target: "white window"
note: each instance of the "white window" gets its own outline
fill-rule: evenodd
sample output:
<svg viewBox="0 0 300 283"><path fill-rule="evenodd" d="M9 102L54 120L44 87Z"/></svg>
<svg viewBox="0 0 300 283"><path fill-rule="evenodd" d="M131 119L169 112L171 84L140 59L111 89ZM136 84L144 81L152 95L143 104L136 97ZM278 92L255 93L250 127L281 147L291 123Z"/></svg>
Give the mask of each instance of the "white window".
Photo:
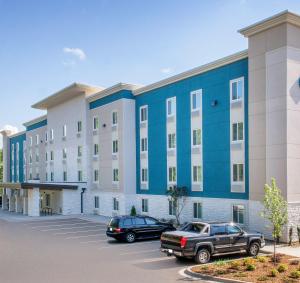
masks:
<svg viewBox="0 0 300 283"><path fill-rule="evenodd" d="M233 102L238 101L243 99L244 93L244 78L237 78L239 79L231 80L230 83L231 101Z"/></svg>
<svg viewBox="0 0 300 283"><path fill-rule="evenodd" d="M117 198L113 198L113 209L114 211L118 211L119 209L119 202Z"/></svg>
<svg viewBox="0 0 300 283"><path fill-rule="evenodd" d="M99 152L99 145L98 144L94 144L94 156L98 156Z"/></svg>
<svg viewBox="0 0 300 283"><path fill-rule="evenodd" d="M63 181L66 182L67 180L67 171L63 171Z"/></svg>
<svg viewBox="0 0 300 283"><path fill-rule="evenodd" d="M147 106L143 106L141 107L140 108L140 120L141 124L142 122L146 122L148 119L148 108Z"/></svg>
<svg viewBox="0 0 300 283"><path fill-rule="evenodd" d="M54 172L51 172L50 175L51 182L55 181L54 180Z"/></svg>
<svg viewBox="0 0 300 283"><path fill-rule="evenodd" d="M233 205L233 210L232 212L233 218L232 218L234 223L243 224L244 224L245 220L245 206L243 205Z"/></svg>
<svg viewBox="0 0 300 283"><path fill-rule="evenodd" d="M29 137L30 145L31 147L33 144L33 140L32 136Z"/></svg>
<svg viewBox="0 0 300 283"><path fill-rule="evenodd" d="M54 159L54 152L52 151L50 151L50 160L53 161Z"/></svg>
<svg viewBox="0 0 300 283"><path fill-rule="evenodd" d="M243 123L244 122L236 122L238 123L233 123L232 126L232 140L233 142L238 141L243 141L244 130Z"/></svg>
<svg viewBox="0 0 300 283"><path fill-rule="evenodd" d="M202 170L201 166L193 166L193 183L201 183L202 181Z"/></svg>
<svg viewBox="0 0 300 283"><path fill-rule="evenodd" d="M94 199L94 205L95 209L99 209L99 196L95 196Z"/></svg>
<svg viewBox="0 0 300 283"><path fill-rule="evenodd" d="M192 132L192 143L193 147L199 147L197 146L201 145L201 129L194 129Z"/></svg>
<svg viewBox="0 0 300 283"><path fill-rule="evenodd" d="M35 161L38 162L39 162L39 152L36 152L35 157Z"/></svg>
<svg viewBox="0 0 300 283"><path fill-rule="evenodd" d="M147 138L141 138L141 152L147 152L148 151L148 147Z"/></svg>
<svg viewBox="0 0 300 283"><path fill-rule="evenodd" d="M200 90L195 91L191 92L191 110L194 111L199 110L201 105L201 95L202 91Z"/></svg>
<svg viewBox="0 0 300 283"><path fill-rule="evenodd" d="M148 205L148 199L142 199L142 212L144 213L148 213L149 212Z"/></svg>
<svg viewBox="0 0 300 283"><path fill-rule="evenodd" d="M82 132L82 121L78 121L77 124L77 131L78 133Z"/></svg>
<svg viewBox="0 0 300 283"><path fill-rule="evenodd" d="M63 137L66 137L67 135L67 126L65 125L63 125Z"/></svg>
<svg viewBox="0 0 300 283"><path fill-rule="evenodd" d="M93 177L94 183L95 183L99 181L99 171L100 170L96 169L94 171L94 179Z"/></svg>
<svg viewBox="0 0 300 283"><path fill-rule="evenodd" d="M118 140L113 140L112 151L114 154L118 153Z"/></svg>
<svg viewBox="0 0 300 283"><path fill-rule="evenodd" d="M175 149L176 147L176 134L174 133L170 133L172 134L168 134L168 149Z"/></svg>
<svg viewBox="0 0 300 283"><path fill-rule="evenodd" d="M46 130L45 135L45 142L49 141L48 140L48 132Z"/></svg>
<svg viewBox="0 0 300 283"><path fill-rule="evenodd" d="M50 131L50 140L54 140L54 131L52 128Z"/></svg>
<svg viewBox="0 0 300 283"><path fill-rule="evenodd" d="M78 173L78 182L82 182L83 180L83 174L81 170L79 170Z"/></svg>
<svg viewBox="0 0 300 283"><path fill-rule="evenodd" d="M168 177L169 183L176 183L176 167L169 167L168 170Z"/></svg>
<svg viewBox="0 0 300 283"><path fill-rule="evenodd" d="M170 200L168 201L169 207L169 215L171 216L175 216L176 214L176 205L175 201Z"/></svg>
<svg viewBox="0 0 300 283"><path fill-rule="evenodd" d="M119 180L119 172L118 168L114 168L113 171L113 182L118 182Z"/></svg>
<svg viewBox="0 0 300 283"><path fill-rule="evenodd" d="M197 219L201 219L202 217L202 203L198 202L194 202L193 205L193 218Z"/></svg>
<svg viewBox="0 0 300 283"><path fill-rule="evenodd" d="M172 98L167 99L167 116L169 117L175 115L176 111L176 97L172 97Z"/></svg>
<svg viewBox="0 0 300 283"><path fill-rule="evenodd" d="M77 151L77 157L82 157L82 146L78 146Z"/></svg>
<svg viewBox="0 0 300 283"><path fill-rule="evenodd" d="M142 168L141 171L141 182L143 183L147 183L148 181L148 169L146 168Z"/></svg>
<svg viewBox="0 0 300 283"><path fill-rule="evenodd" d="M112 111L112 124L113 126L118 124L118 114L115 110L113 113Z"/></svg>
<svg viewBox="0 0 300 283"><path fill-rule="evenodd" d="M67 149L65 148L63 148L62 153L62 158L65 159L67 158Z"/></svg>
<svg viewBox="0 0 300 283"><path fill-rule="evenodd" d="M243 182L244 180L244 165L242 164L233 164L233 182Z"/></svg>
<svg viewBox="0 0 300 283"><path fill-rule="evenodd" d="M93 130L95 130L99 129L99 118L98 117L94 117L93 120Z"/></svg>

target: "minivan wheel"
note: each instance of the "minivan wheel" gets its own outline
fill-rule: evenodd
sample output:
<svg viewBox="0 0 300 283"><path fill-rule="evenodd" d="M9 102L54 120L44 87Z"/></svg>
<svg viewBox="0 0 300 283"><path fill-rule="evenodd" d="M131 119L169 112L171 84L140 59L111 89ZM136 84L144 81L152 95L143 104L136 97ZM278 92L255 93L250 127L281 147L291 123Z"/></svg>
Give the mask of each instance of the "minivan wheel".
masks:
<svg viewBox="0 0 300 283"><path fill-rule="evenodd" d="M211 255L208 249L202 248L204 249L200 249L197 253L195 257L195 259L196 263L203 264L205 264L209 262L210 260Z"/></svg>
<svg viewBox="0 0 300 283"><path fill-rule="evenodd" d="M256 242L252 242L249 247L248 250L248 255L252 256L256 256L259 252L260 248L259 244Z"/></svg>
<svg viewBox="0 0 300 283"><path fill-rule="evenodd" d="M135 234L131 232L128 232L126 235L126 241L129 243L133 243L135 240Z"/></svg>

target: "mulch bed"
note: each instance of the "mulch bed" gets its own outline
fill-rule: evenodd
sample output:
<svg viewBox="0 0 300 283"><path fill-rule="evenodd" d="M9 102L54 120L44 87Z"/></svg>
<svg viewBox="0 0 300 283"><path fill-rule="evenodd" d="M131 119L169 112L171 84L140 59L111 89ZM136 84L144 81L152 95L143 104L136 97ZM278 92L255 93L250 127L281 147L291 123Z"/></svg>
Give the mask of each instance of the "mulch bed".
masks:
<svg viewBox="0 0 300 283"><path fill-rule="evenodd" d="M210 264L196 266L192 268L192 271L206 275L237 280L248 282L262 282L283 283L300 282L300 259L278 253L276 265L274 264L272 256L258 256L254 258L249 258L234 260L220 260Z"/></svg>

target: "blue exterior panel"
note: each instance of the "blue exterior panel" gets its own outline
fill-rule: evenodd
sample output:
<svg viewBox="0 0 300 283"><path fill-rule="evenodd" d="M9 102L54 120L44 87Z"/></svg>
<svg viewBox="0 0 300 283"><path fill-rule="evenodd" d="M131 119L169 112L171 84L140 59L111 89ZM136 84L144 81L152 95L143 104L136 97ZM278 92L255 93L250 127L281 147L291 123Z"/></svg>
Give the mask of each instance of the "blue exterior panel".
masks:
<svg viewBox="0 0 300 283"><path fill-rule="evenodd" d="M125 98L130 99L134 99L134 97L132 93L132 91L126 90L121 90L111 95L103 97L89 103L89 109L93 109L104 105L120 99Z"/></svg>
<svg viewBox="0 0 300 283"><path fill-rule="evenodd" d="M248 199L248 85L248 58L227 65L171 84L142 94L136 97L136 133L137 157L136 161L137 167L137 193L148 194L164 195L167 188L167 165L166 126L166 99L176 96L177 146L177 186L187 186L191 196L222 198ZM244 76L245 126L245 193L231 193L230 148L230 80ZM203 123L202 128L203 138L203 192L191 192L191 119L190 92L202 88L202 107ZM140 149L139 122L139 107L148 104L148 150L149 190L140 190ZM217 100L217 105L213 107L210 102Z"/></svg>
<svg viewBox="0 0 300 283"><path fill-rule="evenodd" d="M16 163L17 157L17 150L16 152L17 143L19 143L19 182L23 182L24 181L23 168L24 163L23 154L23 143L26 139L26 135L25 133L11 138L9 139L10 145L10 149L9 156L11 159L12 145L14 145L14 159ZM17 167L15 162L14 171L14 179L12 179L12 164L10 161L10 182L17 182L17 177L16 179L17 173Z"/></svg>
<svg viewBox="0 0 300 283"><path fill-rule="evenodd" d="M46 119L44 120L43 120L34 124L30 125L31 126L26 127L26 131L30 131L36 129L47 125L47 119Z"/></svg>

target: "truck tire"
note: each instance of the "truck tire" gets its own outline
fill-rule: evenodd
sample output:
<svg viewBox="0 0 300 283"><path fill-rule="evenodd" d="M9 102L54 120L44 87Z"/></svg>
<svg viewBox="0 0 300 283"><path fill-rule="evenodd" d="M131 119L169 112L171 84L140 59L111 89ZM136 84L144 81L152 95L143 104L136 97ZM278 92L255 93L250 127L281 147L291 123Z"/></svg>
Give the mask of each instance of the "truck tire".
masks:
<svg viewBox="0 0 300 283"><path fill-rule="evenodd" d="M259 253L260 247L260 246L258 242L251 242L247 251L249 256L255 256Z"/></svg>
<svg viewBox="0 0 300 283"><path fill-rule="evenodd" d="M211 255L209 250L206 248L200 248L197 253L195 257L195 262L201 264L205 264L209 262L210 260Z"/></svg>

